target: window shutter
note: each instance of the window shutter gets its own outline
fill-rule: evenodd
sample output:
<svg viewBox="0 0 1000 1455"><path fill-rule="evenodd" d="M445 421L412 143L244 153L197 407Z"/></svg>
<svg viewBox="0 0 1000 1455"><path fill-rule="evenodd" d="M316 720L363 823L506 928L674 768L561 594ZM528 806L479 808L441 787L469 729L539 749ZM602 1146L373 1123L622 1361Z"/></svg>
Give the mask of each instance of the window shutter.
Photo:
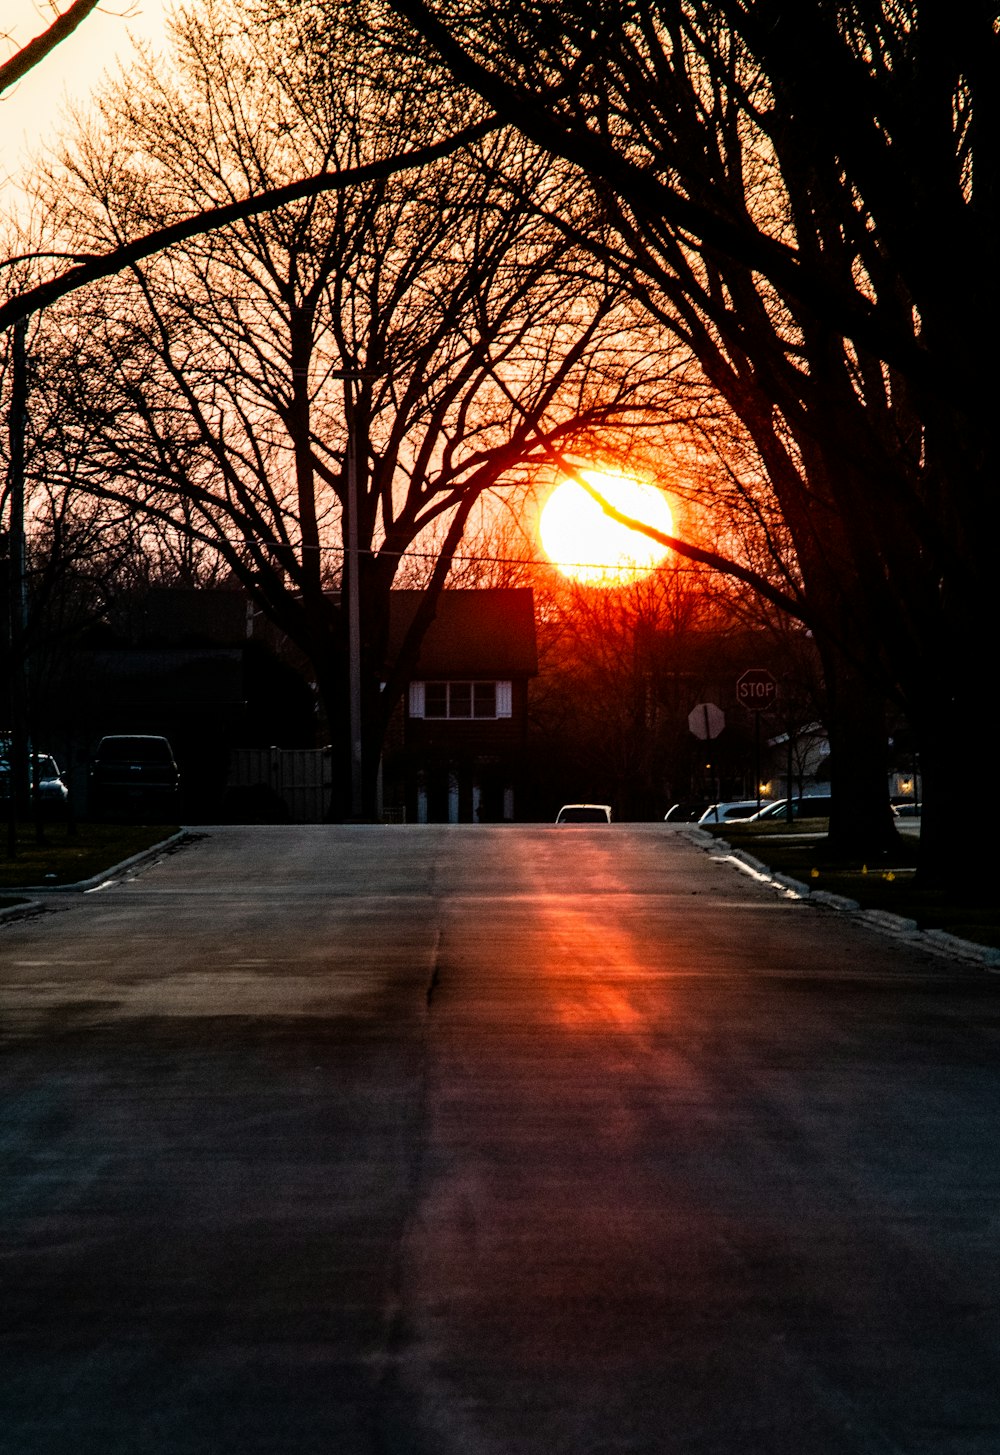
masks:
<svg viewBox="0 0 1000 1455"><path fill-rule="evenodd" d="M425 714L425 681L411 681L409 688L409 714L411 718L423 718Z"/></svg>
<svg viewBox="0 0 1000 1455"><path fill-rule="evenodd" d="M496 682L496 714L498 718L510 718L512 714L512 684L510 680Z"/></svg>

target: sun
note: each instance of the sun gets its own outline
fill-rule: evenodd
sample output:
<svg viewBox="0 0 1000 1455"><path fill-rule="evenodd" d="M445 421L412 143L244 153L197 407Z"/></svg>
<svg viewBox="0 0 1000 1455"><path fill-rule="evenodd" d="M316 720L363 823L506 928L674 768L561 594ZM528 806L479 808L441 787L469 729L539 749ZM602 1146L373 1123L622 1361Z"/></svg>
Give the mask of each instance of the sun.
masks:
<svg viewBox="0 0 1000 1455"><path fill-rule="evenodd" d="M669 549L658 541L629 529L612 519L575 479L565 479L556 486L541 511L539 530L544 551L563 574L579 582L604 586L621 585L644 575L666 557ZM661 490L630 478L605 471L581 470L580 475L617 510L666 534L673 534L672 513Z"/></svg>

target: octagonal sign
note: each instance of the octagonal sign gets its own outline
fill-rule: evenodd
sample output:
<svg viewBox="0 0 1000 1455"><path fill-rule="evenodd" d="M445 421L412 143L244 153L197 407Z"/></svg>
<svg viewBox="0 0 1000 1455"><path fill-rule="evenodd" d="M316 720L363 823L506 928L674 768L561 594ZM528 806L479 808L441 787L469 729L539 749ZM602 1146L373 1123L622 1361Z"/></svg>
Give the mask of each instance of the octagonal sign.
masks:
<svg viewBox="0 0 1000 1455"><path fill-rule="evenodd" d="M725 727L725 714L715 703L700 703L691 711L688 718L689 728L693 735L703 741L710 741L718 737Z"/></svg>
<svg viewBox="0 0 1000 1455"><path fill-rule="evenodd" d="M762 667L745 671L739 678L736 685L737 700L740 705L752 711L763 711L773 706L778 696L778 682L770 671Z"/></svg>

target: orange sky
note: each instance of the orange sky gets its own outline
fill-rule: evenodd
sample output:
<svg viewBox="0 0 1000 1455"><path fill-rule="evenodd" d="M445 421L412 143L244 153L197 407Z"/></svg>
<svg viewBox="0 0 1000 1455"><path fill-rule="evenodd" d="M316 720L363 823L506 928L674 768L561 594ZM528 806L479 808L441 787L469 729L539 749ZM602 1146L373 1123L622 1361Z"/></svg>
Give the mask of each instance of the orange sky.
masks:
<svg viewBox="0 0 1000 1455"><path fill-rule="evenodd" d="M60 129L62 111L68 99L78 102L85 100L106 67L113 66L119 55L127 55L133 35L154 40L159 39L167 0L105 0L101 7L91 13L71 36L25 78L0 99L0 203L13 207L18 187L27 167L30 150L52 140ZM53 7L44 0L0 0L0 54L6 57L45 30L53 17ZM58 10L65 9L69 0L58 0Z"/></svg>

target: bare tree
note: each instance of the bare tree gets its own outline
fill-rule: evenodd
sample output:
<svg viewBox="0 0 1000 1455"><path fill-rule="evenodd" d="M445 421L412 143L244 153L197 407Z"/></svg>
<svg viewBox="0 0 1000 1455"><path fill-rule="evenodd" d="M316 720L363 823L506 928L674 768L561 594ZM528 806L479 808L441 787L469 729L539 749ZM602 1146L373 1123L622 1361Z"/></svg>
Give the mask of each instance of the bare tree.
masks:
<svg viewBox="0 0 1000 1455"><path fill-rule="evenodd" d="M953 765L975 703L983 628L993 618L992 546L997 524L997 444L991 421L997 333L995 81L1000 40L990 6L941 7L919 0L800 4L784 0L671 0L614 7L586 2L502 7L400 0L397 6L437 43L456 74L528 135L589 174L620 232L623 256L645 281L652 313L690 339L708 376L739 413L761 452L793 537L812 608L822 624L831 673L859 705L871 680L901 695L919 733L925 770L924 873L948 880L955 832L964 831ZM984 841L973 856L991 876L995 849Z"/></svg>
<svg viewBox="0 0 1000 1455"><path fill-rule="evenodd" d="M329 199L315 197L185 243L62 309L49 308L35 348L48 351L44 388L58 393L48 411L70 422L46 466L54 479L71 467L75 488L141 509L145 518L184 528L222 558L311 663L337 739L348 752L344 687L349 625L339 592L356 565L361 605L366 780L370 812L380 739L476 501L553 454L650 419L635 403L670 369L670 360L645 346L614 282L545 217L545 203L558 188L568 207L584 205L584 193L514 133L490 133L474 146L443 156L405 179L384 177ZM57 179L60 227L78 246L103 255L134 235L249 192L273 192L287 175L353 172L441 127L446 107L467 121L468 100L447 91L418 56L405 68L350 6L328 14L307 9L241 29L223 5L177 22L177 81L154 67L104 99L101 139L83 140ZM389 594L406 551L438 526L441 555L400 660L385 662ZM358 553L344 562L352 441L356 451Z"/></svg>
<svg viewBox="0 0 1000 1455"><path fill-rule="evenodd" d="M686 719L710 682L713 695L717 690L721 645L732 633L733 617L705 591L705 569L676 560L618 586L595 586L551 576L540 592L539 682L532 706L534 751L548 791L566 799L590 798L611 803L617 816L627 819L661 818L672 801L691 792L692 755ZM551 800L543 806L552 811L559 805Z"/></svg>

